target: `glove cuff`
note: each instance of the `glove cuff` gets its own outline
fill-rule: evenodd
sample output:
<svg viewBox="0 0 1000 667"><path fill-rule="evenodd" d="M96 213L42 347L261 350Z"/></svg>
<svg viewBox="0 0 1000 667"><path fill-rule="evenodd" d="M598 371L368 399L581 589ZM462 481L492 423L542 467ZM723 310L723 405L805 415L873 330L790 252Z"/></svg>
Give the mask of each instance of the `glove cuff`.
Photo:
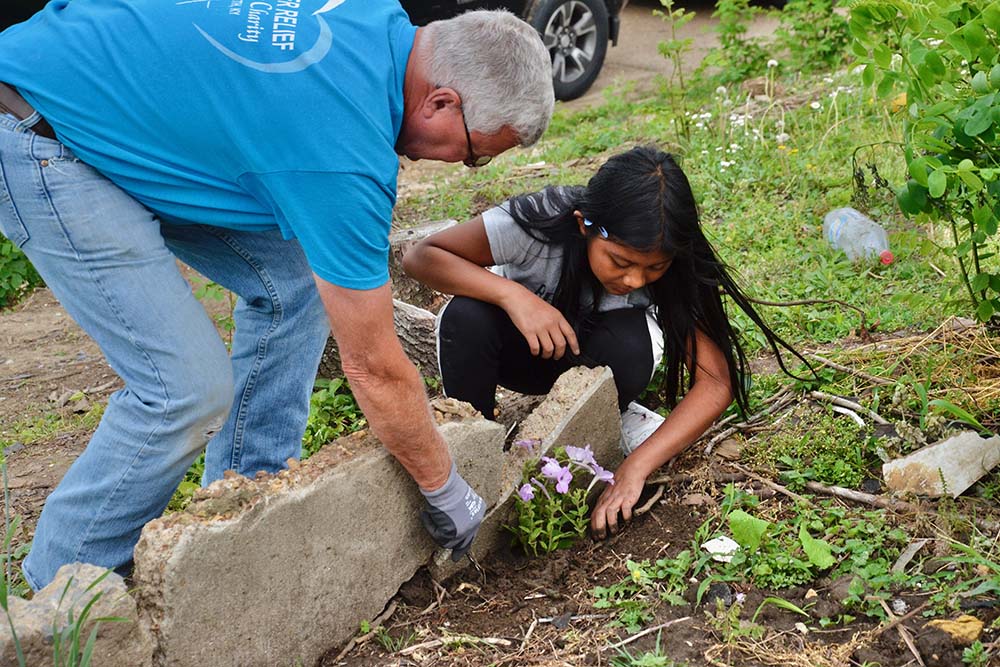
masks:
<svg viewBox="0 0 1000 667"><path fill-rule="evenodd" d="M439 488L432 491L427 491L421 487L420 490L424 497L430 500L447 496L455 492L462 483L464 481L458 473L456 464L453 460L450 470L448 478L444 485Z"/></svg>

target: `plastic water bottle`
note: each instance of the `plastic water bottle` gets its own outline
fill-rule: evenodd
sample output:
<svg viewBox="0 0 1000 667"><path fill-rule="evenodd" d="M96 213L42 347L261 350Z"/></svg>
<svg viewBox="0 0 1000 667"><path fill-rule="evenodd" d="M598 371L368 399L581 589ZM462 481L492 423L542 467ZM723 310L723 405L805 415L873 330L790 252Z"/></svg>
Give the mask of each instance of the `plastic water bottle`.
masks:
<svg viewBox="0 0 1000 667"><path fill-rule="evenodd" d="M877 257L882 264L889 265L895 258L889 249L888 238L884 228L852 207L834 209L825 216L823 226L824 236L832 247L843 250L851 261L873 257Z"/></svg>

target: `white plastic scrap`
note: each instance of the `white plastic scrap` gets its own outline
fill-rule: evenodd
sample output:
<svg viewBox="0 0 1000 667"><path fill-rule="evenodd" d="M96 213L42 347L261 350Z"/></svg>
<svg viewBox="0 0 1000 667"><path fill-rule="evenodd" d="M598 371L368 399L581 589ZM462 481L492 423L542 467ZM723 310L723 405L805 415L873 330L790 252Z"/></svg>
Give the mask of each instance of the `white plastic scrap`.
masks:
<svg viewBox="0 0 1000 667"><path fill-rule="evenodd" d="M713 560L721 562L731 562L733 556L740 548L738 543L726 536L719 536L702 544L701 548L712 554Z"/></svg>

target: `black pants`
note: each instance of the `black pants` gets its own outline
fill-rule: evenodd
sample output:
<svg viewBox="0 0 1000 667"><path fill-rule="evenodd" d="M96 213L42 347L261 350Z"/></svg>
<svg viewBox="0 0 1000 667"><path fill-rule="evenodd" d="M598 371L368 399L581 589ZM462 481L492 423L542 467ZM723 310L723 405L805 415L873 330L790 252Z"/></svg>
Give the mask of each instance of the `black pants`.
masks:
<svg viewBox="0 0 1000 667"><path fill-rule="evenodd" d="M481 301L458 296L447 305L441 317L439 332L439 361L444 389L447 396L468 402L490 419L494 419L495 393L498 385L523 394L546 394L563 372L576 365L611 367L618 392L620 409L624 410L648 385L653 371L653 351L644 308L628 308L596 314L583 325L579 338L581 356L575 356L569 352L559 361L532 356L526 340L502 308Z"/></svg>

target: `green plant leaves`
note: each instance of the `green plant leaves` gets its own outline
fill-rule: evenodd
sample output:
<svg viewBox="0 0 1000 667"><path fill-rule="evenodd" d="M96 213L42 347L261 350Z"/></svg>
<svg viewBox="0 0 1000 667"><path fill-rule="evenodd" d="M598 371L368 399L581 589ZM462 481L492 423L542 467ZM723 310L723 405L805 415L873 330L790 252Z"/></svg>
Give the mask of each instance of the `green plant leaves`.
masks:
<svg viewBox="0 0 1000 667"><path fill-rule="evenodd" d="M936 198L942 197L947 187L947 175L941 170L934 170L928 177L928 192L931 197Z"/></svg>
<svg viewBox="0 0 1000 667"><path fill-rule="evenodd" d="M728 520L733 539L749 552L755 551L759 548L762 538L771 524L767 521L754 517L742 510L735 510L729 514Z"/></svg>
<svg viewBox="0 0 1000 667"><path fill-rule="evenodd" d="M802 545L804 551L810 562L818 568L824 570L833 566L836 562L831 551L831 545L822 539L813 538L808 532L804 523L801 523L799 531L799 539Z"/></svg>

